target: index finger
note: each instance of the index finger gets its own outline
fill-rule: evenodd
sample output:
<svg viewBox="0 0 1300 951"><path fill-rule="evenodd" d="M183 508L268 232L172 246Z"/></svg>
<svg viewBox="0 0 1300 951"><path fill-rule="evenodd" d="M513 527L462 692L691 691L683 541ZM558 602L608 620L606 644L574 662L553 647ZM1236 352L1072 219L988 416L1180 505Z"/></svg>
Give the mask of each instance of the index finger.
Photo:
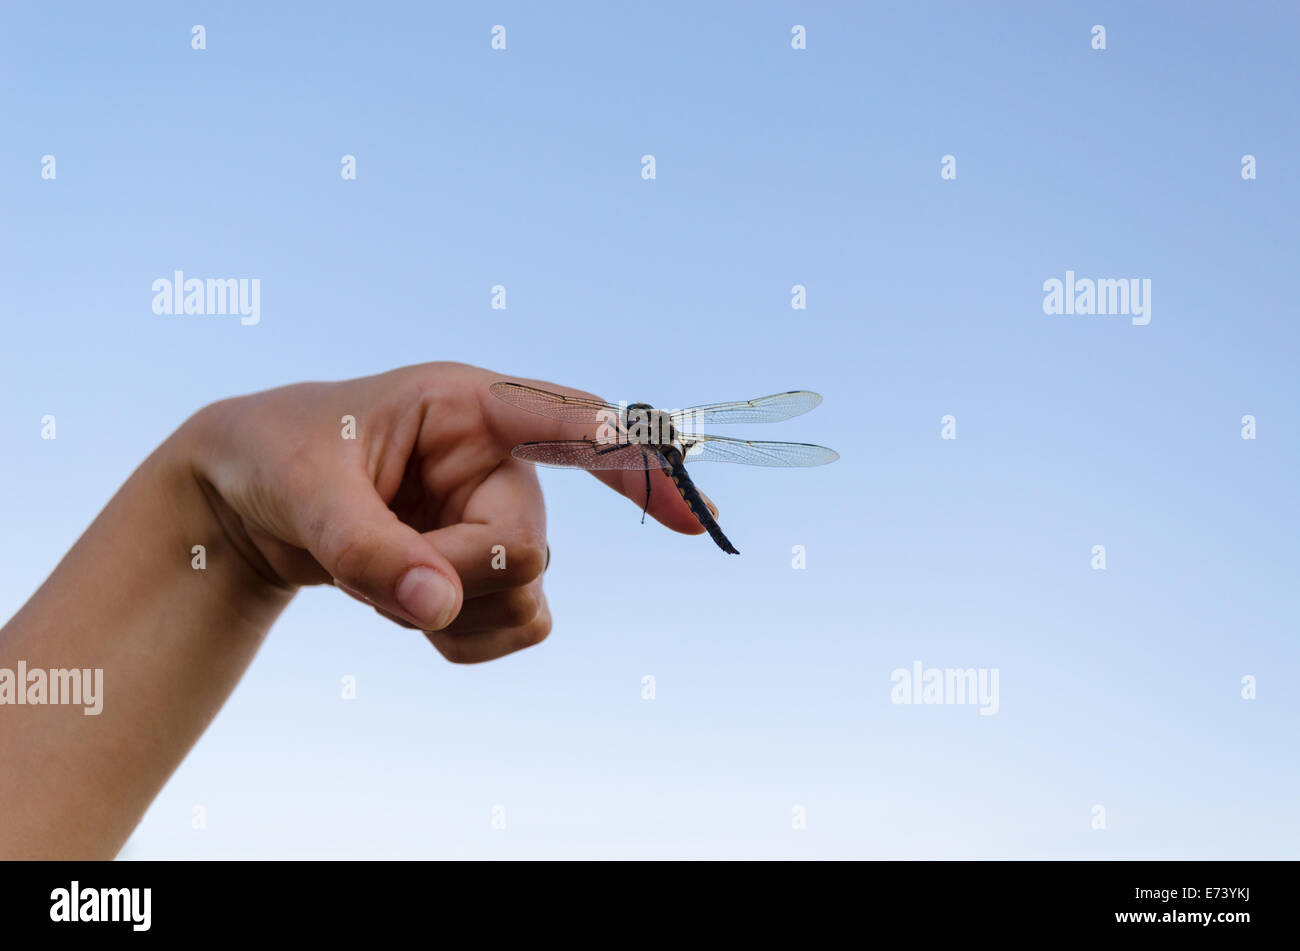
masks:
<svg viewBox="0 0 1300 951"><path fill-rule="evenodd" d="M566 421L533 413L498 398L490 390L491 384L497 382L515 383L548 391L565 396L602 402L601 398L591 393L540 380L485 374L479 386L479 400L484 418L503 455L509 455L512 447L523 442L591 438L598 421L596 408L592 409L590 422ZM685 534L700 534L705 530L691 512L671 478L658 467L649 470L650 497L647 513L666 527ZM591 470L591 475L642 508L646 503L646 469L626 470Z"/></svg>

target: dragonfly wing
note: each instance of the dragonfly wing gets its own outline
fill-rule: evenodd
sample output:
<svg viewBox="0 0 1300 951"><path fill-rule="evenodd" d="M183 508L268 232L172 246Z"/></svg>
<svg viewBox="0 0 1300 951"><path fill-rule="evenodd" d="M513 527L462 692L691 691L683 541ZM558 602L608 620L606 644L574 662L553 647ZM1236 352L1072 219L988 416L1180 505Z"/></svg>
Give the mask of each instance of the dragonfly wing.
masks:
<svg viewBox="0 0 1300 951"><path fill-rule="evenodd" d="M530 386L506 382L495 382L488 387L494 396L521 409L538 415L569 422L596 424L604 422L616 426L620 417L618 406L601 401L587 398L566 396Z"/></svg>
<svg viewBox="0 0 1300 951"><path fill-rule="evenodd" d="M579 468L590 470L642 470L668 467L668 463L657 450L638 444L606 444L591 440L565 440L559 441L526 442L516 446L510 451L513 458L543 466Z"/></svg>
<svg viewBox="0 0 1300 951"><path fill-rule="evenodd" d="M688 408L671 414L674 426L684 431L690 431L692 427L700 425L742 423L762 423L779 422L810 411L822 402L822 397L814 392L800 390L771 395L747 401L710 404Z"/></svg>
<svg viewBox="0 0 1300 951"><path fill-rule="evenodd" d="M713 436L701 436L691 440L683 440L687 447L684 461L688 463L708 461L726 462L769 467L804 467L828 464L839 458L839 454L829 448L812 444L764 441L749 441Z"/></svg>

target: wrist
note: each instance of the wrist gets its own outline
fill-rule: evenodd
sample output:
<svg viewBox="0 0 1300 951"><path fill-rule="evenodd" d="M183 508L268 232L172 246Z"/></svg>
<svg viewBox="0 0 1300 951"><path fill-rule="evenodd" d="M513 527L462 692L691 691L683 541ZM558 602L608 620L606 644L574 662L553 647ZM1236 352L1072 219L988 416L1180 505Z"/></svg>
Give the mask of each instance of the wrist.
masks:
<svg viewBox="0 0 1300 951"><path fill-rule="evenodd" d="M165 456L164 472L177 498L183 500L181 522L192 559L191 566L197 570L214 570L223 575L231 590L282 606L297 589L274 571L250 536L243 519L224 497L220 487L237 462L237 449L231 443L230 405L233 399L206 406L188 419L168 440L159 451ZM195 567L201 561L206 562L205 569Z"/></svg>

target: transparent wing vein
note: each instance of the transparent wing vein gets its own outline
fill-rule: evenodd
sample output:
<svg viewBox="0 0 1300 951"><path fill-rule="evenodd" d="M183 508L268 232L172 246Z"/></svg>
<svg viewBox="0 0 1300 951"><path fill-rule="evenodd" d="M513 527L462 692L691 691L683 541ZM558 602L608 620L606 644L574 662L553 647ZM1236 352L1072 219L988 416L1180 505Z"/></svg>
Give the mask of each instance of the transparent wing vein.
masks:
<svg viewBox="0 0 1300 951"><path fill-rule="evenodd" d="M772 467L805 467L823 465L834 461L840 457L835 451L823 446L812 444L765 441L750 441L711 436L701 436L696 440L687 442L686 463L713 461Z"/></svg>
<svg viewBox="0 0 1300 951"><path fill-rule="evenodd" d="M519 444L512 449L511 454L516 459L543 466L600 470L629 469L638 470L664 468L669 464L658 451L650 447L637 444L606 444L591 440L564 440L560 441L530 442Z"/></svg>
<svg viewBox="0 0 1300 951"><path fill-rule="evenodd" d="M603 421L615 425L619 417L618 407L602 401L580 397L566 396L526 385L504 382L494 382L489 388L492 394L503 401L531 413L563 421L595 424Z"/></svg>
<svg viewBox="0 0 1300 951"><path fill-rule="evenodd" d="M806 413L821 403L822 397L814 392L800 390L771 395L752 400L702 405L685 409L672 414L674 425L688 431L699 425L743 423L765 423L778 422Z"/></svg>

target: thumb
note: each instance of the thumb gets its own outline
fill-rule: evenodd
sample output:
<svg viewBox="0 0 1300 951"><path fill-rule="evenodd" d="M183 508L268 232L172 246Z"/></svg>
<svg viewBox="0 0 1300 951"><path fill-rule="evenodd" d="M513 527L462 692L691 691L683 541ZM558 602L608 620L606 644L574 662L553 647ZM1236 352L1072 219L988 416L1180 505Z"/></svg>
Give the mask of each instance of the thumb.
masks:
<svg viewBox="0 0 1300 951"><path fill-rule="evenodd" d="M401 521L384 503L368 480L356 477L322 488L310 507L307 528L303 533L308 551L335 580L337 585L390 613L405 618L423 630L440 630L449 624L461 610L463 592L459 578L449 562L425 537Z"/></svg>

